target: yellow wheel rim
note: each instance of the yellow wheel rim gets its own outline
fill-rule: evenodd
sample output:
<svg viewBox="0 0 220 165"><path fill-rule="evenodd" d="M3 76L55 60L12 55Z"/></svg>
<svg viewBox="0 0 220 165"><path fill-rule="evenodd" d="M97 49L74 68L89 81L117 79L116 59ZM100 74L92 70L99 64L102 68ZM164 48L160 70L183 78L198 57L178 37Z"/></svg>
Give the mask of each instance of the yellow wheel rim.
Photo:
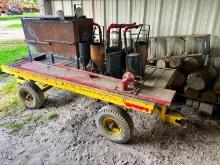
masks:
<svg viewBox="0 0 220 165"><path fill-rule="evenodd" d="M107 132L108 134L115 137L120 135L121 133L121 128L119 124L120 123L118 123L113 119L109 117L106 117L103 121L103 127Z"/></svg>

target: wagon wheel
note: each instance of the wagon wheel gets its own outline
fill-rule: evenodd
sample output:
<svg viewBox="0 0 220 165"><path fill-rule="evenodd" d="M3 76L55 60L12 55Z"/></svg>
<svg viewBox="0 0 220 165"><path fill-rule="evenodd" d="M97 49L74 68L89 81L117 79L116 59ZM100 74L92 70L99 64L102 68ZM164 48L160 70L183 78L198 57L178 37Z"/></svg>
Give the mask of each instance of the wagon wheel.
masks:
<svg viewBox="0 0 220 165"><path fill-rule="evenodd" d="M134 125L132 120L128 113L122 109L118 107L111 105L107 105L103 107L99 111L96 123L101 134L107 138L111 141L117 143L121 143L121 144L125 143L129 141L132 135L134 129Z"/></svg>
<svg viewBox="0 0 220 165"><path fill-rule="evenodd" d="M18 95L23 104L28 108L32 109L36 109L42 107L45 101L44 95L41 89L35 84L33 82L27 81L18 88Z"/></svg>

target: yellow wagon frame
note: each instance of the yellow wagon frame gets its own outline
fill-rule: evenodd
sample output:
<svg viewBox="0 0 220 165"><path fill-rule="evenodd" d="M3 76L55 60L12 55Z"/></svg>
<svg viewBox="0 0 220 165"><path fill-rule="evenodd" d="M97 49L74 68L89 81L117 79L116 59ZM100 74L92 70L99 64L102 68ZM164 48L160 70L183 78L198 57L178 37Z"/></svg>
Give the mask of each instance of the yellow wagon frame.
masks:
<svg viewBox="0 0 220 165"><path fill-rule="evenodd" d="M7 73L16 77L19 81L30 80L48 85L43 87L48 90L48 86L56 87L62 89L86 96L106 102L119 106L120 106L128 110L132 110L132 109L141 111L150 114L157 113L162 121L171 123L176 125L181 126L182 121L185 119L182 115L177 113L173 114L167 114L167 106L165 105L159 105L155 103L139 99L134 98L111 92L87 86L74 83L52 77L47 76L40 74L16 68L12 66L4 65L2 65L0 69L3 72Z"/></svg>

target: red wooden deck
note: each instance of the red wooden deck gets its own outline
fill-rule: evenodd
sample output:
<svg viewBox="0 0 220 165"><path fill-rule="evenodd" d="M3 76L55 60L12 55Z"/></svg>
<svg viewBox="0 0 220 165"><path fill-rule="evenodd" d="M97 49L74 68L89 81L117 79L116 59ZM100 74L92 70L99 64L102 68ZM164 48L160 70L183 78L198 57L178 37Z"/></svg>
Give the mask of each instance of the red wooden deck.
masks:
<svg viewBox="0 0 220 165"><path fill-rule="evenodd" d="M140 91L134 94L127 92L126 92L119 90L120 79L118 79L98 74L91 72L81 70L59 64L55 64L53 65L39 62L35 61L31 62L26 61L21 63L17 63L14 67L32 72L44 75L62 80L65 80L69 82L99 89L106 91L112 92L131 97L144 100L149 101L160 104L169 105L170 105L175 94L175 91L158 87L146 85L144 84L147 84L147 79L142 86ZM154 85L158 84L158 81L155 81ZM162 72L160 76L158 79L161 79ZM166 85L168 83L169 79L166 81ZM151 81L151 85L152 83L152 79L148 79ZM163 81L162 80L164 86L164 79Z"/></svg>

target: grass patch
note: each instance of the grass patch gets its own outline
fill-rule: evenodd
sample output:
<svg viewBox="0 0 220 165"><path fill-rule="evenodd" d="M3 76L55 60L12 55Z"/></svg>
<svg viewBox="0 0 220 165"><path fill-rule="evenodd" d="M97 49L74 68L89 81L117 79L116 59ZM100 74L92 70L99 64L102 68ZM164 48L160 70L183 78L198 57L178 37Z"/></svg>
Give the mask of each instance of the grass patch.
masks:
<svg viewBox="0 0 220 165"><path fill-rule="evenodd" d="M15 121L12 121L14 122L10 123L9 127L12 133L13 132L20 130L22 127L23 129L24 123L21 121L17 121L19 120Z"/></svg>
<svg viewBox="0 0 220 165"><path fill-rule="evenodd" d="M19 113L24 110L24 106L21 102L17 95L17 83L15 79L13 79L6 83L0 90L0 117L2 117L10 115L15 115Z"/></svg>
<svg viewBox="0 0 220 165"><path fill-rule="evenodd" d="M29 16L38 16L41 14L37 12L34 13L24 13L23 15L19 15L7 16L0 16L0 21L7 21L18 20L22 17Z"/></svg>
<svg viewBox="0 0 220 165"><path fill-rule="evenodd" d="M2 117L6 116L19 114L20 112L24 110L24 106L21 102L19 98L14 94L9 94L11 95L7 95L7 97L3 97L0 101L0 117Z"/></svg>
<svg viewBox="0 0 220 165"><path fill-rule="evenodd" d="M14 79L10 81L0 89L0 94L4 94L5 95L10 93L11 92L16 90L17 84L16 80Z"/></svg>
<svg viewBox="0 0 220 165"><path fill-rule="evenodd" d="M47 112L45 115L48 120L50 120L54 119L58 117L58 114L54 112Z"/></svg>
<svg viewBox="0 0 220 165"><path fill-rule="evenodd" d="M5 27L9 28L22 28L22 24L11 24Z"/></svg>
<svg viewBox="0 0 220 165"><path fill-rule="evenodd" d="M1 41L0 44L0 65L8 64L20 59L23 57L27 56L28 52L28 48L26 44L21 42L22 41Z"/></svg>

